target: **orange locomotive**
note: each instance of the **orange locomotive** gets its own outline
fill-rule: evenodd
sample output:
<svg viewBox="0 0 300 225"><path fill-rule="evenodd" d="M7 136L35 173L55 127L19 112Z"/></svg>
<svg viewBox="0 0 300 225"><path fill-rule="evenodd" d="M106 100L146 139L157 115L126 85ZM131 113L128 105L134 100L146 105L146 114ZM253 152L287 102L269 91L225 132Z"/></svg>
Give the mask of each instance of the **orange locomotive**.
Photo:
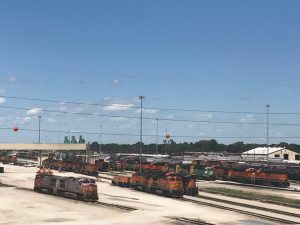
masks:
<svg viewBox="0 0 300 225"><path fill-rule="evenodd" d="M286 171L280 171L272 170L264 168L260 169L248 168L249 169L241 168L237 168L229 170L227 178L230 180L245 183L259 184L262 185L273 186L288 187L290 184Z"/></svg>
<svg viewBox="0 0 300 225"><path fill-rule="evenodd" d="M194 196L198 195L199 190L196 184L196 175L185 174L172 172L171 171L170 175L177 176L182 178L184 193L185 195L189 195Z"/></svg>
<svg viewBox="0 0 300 225"><path fill-rule="evenodd" d="M88 163L84 165L83 168L82 173L87 175L98 176L98 168L96 164L92 164Z"/></svg>
<svg viewBox="0 0 300 225"><path fill-rule="evenodd" d="M95 184L95 180L91 179L85 178L65 177L52 175L52 171L45 169L47 170L39 170L36 175L34 183L34 191L44 193L65 197L86 201L94 201L98 200L97 185Z"/></svg>
<svg viewBox="0 0 300 225"><path fill-rule="evenodd" d="M123 175L115 175L112 181L112 184L115 185L123 187L130 187L130 185L131 177Z"/></svg>
<svg viewBox="0 0 300 225"><path fill-rule="evenodd" d="M182 197L183 195L183 185L182 178L178 176L170 174L158 173L146 173L140 172L138 173L134 173L132 176L131 183L131 187L135 188L136 189L149 192L161 194L165 196L176 197Z"/></svg>
<svg viewBox="0 0 300 225"><path fill-rule="evenodd" d="M181 177L176 175L176 174L156 172L136 172L138 173L133 173L131 178L125 175L121 175L115 176L112 182L113 185L124 186L128 187L129 186L135 189L147 192L149 192L171 197L182 197L184 191L183 186L183 182Z"/></svg>

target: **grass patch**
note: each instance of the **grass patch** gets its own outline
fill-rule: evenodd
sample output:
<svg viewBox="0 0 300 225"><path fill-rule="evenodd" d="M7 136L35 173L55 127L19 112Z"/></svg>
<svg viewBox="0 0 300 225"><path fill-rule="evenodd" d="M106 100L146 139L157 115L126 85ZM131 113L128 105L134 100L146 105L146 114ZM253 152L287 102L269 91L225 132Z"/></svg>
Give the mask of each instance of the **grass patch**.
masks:
<svg viewBox="0 0 300 225"><path fill-rule="evenodd" d="M224 188L220 188L206 187L208 188L204 188L200 189L200 192L206 192L216 194L226 195L227 196L240 198L247 199L256 200L264 202L272 203L276 204L285 205L293 207L300 208L300 200L287 198L274 195L270 195L260 194L252 192L248 192L240 190L235 190Z"/></svg>

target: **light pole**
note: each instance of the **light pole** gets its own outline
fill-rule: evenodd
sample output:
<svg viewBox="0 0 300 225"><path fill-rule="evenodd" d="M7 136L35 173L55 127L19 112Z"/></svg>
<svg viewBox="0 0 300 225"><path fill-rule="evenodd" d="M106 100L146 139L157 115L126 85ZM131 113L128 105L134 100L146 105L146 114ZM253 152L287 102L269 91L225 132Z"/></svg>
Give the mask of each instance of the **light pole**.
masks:
<svg viewBox="0 0 300 225"><path fill-rule="evenodd" d="M39 129L38 140L39 145L40 143L40 129L41 119L41 115L38 116L39 122ZM41 168L42 155L41 153L41 149L39 152L40 160L40 164L39 162Z"/></svg>
<svg viewBox="0 0 300 225"><path fill-rule="evenodd" d="M100 134L99 147L99 155L102 149L101 146L102 148L102 123L100 126Z"/></svg>
<svg viewBox="0 0 300 225"><path fill-rule="evenodd" d="M142 157L142 109L143 99L144 99L146 98L142 95L141 95L137 98L140 99L140 104L141 102L140 107L140 173L142 169L141 165Z"/></svg>
<svg viewBox="0 0 300 225"><path fill-rule="evenodd" d="M269 108L271 107L268 103L265 107L267 108L267 162L269 162Z"/></svg>
<svg viewBox="0 0 300 225"><path fill-rule="evenodd" d="M158 153L158 120L160 119L156 118L157 123L156 126L156 156Z"/></svg>

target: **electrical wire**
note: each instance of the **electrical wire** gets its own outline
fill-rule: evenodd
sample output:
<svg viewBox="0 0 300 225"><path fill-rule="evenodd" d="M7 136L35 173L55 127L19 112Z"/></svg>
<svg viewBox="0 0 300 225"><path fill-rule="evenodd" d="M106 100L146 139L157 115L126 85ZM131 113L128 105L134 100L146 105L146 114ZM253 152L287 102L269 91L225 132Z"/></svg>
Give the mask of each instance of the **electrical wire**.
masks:
<svg viewBox="0 0 300 225"><path fill-rule="evenodd" d="M263 122L245 122L225 121L220 121L200 120L196 120L180 119L162 118L158 118L159 121L183 122L200 123L224 124L248 125L267 125L267 123ZM64 111L51 110L43 109L38 109L37 111L41 112L54 113L69 114L76 115L91 116L104 117L115 118L136 119L140 119L140 117L129 116L111 115L107 114L87 113L76 112ZM32 110L32 108L21 107L7 106L0 106L0 108L7 109L24 110L29 111L27 110ZM269 123L269 125L282 126L300 126L300 123ZM157 118L145 117L142 118L145 120L157 120Z"/></svg>
<svg viewBox="0 0 300 225"><path fill-rule="evenodd" d="M23 128L19 128L17 132L20 131L33 132L37 132L58 133L66 133L79 134L96 135L100 135L100 134L108 136L127 136L136 137L140 136L140 134L122 133L108 133L92 132L80 131L60 130L53 130L43 129L39 130L37 129ZM172 138L190 138L211 139L265 139L265 137L261 136L210 136L205 136L185 135L172 135L171 139ZM286 138L295 139L300 138L300 137L296 136L290 136L292 137L284 136L279 136L275 137L268 137L274 139L279 139ZM154 134L143 134L143 136L148 137L155 137L158 135ZM13 130L12 128L4 127L0 127L0 130ZM165 135L159 135L159 137L161 137L165 138Z"/></svg>
<svg viewBox="0 0 300 225"><path fill-rule="evenodd" d="M0 95L0 97L4 98L21 100L36 101L42 102L61 103L68 104L81 105L98 106L105 107L112 106L122 108L136 109L140 109L140 107L136 106L129 106L125 104L108 104L88 103L72 101L57 100L49 99L33 98L23 97ZM266 112L248 111L234 111L216 110L212 110L190 109L173 108L151 107L143 107L143 109L152 110L171 111L192 112L213 113L235 114L252 114L263 115L267 114ZM300 112L269 112L270 115L300 115Z"/></svg>
<svg viewBox="0 0 300 225"><path fill-rule="evenodd" d="M178 119L163 118L159 118L159 121L183 122L200 123L224 124L248 125L266 125L266 123L262 122L245 122L225 121L219 121L199 120ZM75 112L63 111L40 109L36 110L40 112L54 113L69 114L76 115L91 116L104 117L115 118L136 119L140 119L140 117L129 116L111 115L106 114L88 113ZM0 106L0 108L7 109L24 110L28 111L33 109L31 108L21 107L7 106ZM295 126L299 126L300 124L295 124L287 123L289 124L281 123L269 123L269 125L286 126L291 126L291 125ZM156 121L157 119L158 118L144 117L142 118L145 120L151 120Z"/></svg>
<svg viewBox="0 0 300 225"><path fill-rule="evenodd" d="M107 104L87 103L71 101L58 100L34 98L22 97L13 96L1 95L0 97L4 98L21 100L36 101L42 102L61 103L69 104L82 105L97 106L106 107L111 106L118 107L122 108L123 107L131 109L140 109L140 107L136 106L129 106L125 104ZM264 112L244 111L234 111L214 110L210 110L190 109L170 108L152 107L143 107L143 109L151 110L170 111L192 112L213 113L235 114L257 114L262 115L267 114ZM273 113L268 113L271 114Z"/></svg>

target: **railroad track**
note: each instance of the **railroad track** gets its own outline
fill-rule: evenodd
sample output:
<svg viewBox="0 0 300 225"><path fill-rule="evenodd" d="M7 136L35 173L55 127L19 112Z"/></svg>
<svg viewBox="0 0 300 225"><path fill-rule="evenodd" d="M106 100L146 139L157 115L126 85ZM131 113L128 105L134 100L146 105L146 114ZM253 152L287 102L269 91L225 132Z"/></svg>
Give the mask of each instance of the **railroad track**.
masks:
<svg viewBox="0 0 300 225"><path fill-rule="evenodd" d="M300 218L300 214L284 211L274 209L263 207L251 205L243 203L232 201L221 199L210 197L205 196L201 196L200 198L224 203L233 205L240 206L248 208L255 209L259 210L266 211L278 214L285 215L293 217Z"/></svg>
<svg viewBox="0 0 300 225"><path fill-rule="evenodd" d="M254 187L258 187L264 189L279 190L291 192L300 192L300 190L294 189L288 187L284 188L269 186L260 185L252 184L242 183L234 182L230 181L232 182L221 181L223 182L215 182L218 184L222 184L236 186ZM197 180L197 182L200 182L200 180Z"/></svg>
<svg viewBox="0 0 300 225"><path fill-rule="evenodd" d="M300 181L298 180L290 180L291 183L300 184Z"/></svg>
<svg viewBox="0 0 300 225"><path fill-rule="evenodd" d="M234 208L226 206L219 205L217 204L199 201L191 199L183 198L184 199L179 199L179 200L187 202L195 203L195 204L207 206L224 210L229 211L230 211L246 215L255 217L256 218L264 219L270 221L277 222L283 224L299 224L298 222L290 220L278 218L279 217L275 217L262 214L251 212L244 210Z"/></svg>
<svg viewBox="0 0 300 225"><path fill-rule="evenodd" d="M62 200L75 202L78 203L92 205L99 205L108 207L115 208L127 211L133 211L137 210L137 208L115 204L108 203L102 202L91 202L79 201L74 199L68 198L59 197L52 195L47 195L47 196L55 198L58 198ZM6 187L13 187L19 190L34 192L35 193L32 189L29 188L19 187L13 185L9 185L0 183L0 188L1 186Z"/></svg>
<svg viewBox="0 0 300 225"><path fill-rule="evenodd" d="M102 202L92 202L87 204L93 204L100 205L104 206L111 207L124 210L127 211L134 211L138 209L133 207L127 206L126 206L115 204L108 203Z"/></svg>
<svg viewBox="0 0 300 225"><path fill-rule="evenodd" d="M187 223L201 225L213 225L215 224L205 222L200 220L187 218L183 217L166 217L180 222L182 222L186 224Z"/></svg>

